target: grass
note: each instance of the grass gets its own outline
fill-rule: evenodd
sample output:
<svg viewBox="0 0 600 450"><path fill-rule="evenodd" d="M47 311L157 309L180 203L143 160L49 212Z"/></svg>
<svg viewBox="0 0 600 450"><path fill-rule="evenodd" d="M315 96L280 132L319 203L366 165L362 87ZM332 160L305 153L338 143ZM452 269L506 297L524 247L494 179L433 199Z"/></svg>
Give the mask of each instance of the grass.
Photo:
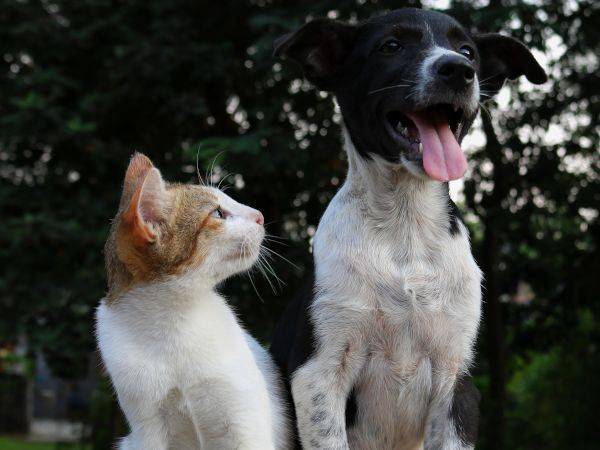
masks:
<svg viewBox="0 0 600 450"><path fill-rule="evenodd" d="M36 442L29 442L23 439L12 437L4 437L0 437L0 450L73 450L80 449L83 447L73 444L42 443Z"/></svg>

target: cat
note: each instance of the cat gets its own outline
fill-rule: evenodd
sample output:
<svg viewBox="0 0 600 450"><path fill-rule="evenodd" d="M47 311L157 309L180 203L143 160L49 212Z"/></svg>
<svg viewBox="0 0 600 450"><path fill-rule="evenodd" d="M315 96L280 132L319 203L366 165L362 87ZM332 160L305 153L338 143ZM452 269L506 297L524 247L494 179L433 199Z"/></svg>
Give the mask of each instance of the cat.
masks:
<svg viewBox="0 0 600 450"><path fill-rule="evenodd" d="M136 152L126 172L121 200L105 246L105 255L109 289L106 297L102 299L96 313L96 337L104 363L132 432L117 444L120 450L205 449L284 449L290 446L290 428L280 377L270 355L240 325L233 311L215 289L216 285L230 276L248 270L257 260L264 235L264 219L260 212L237 202L216 188L199 185L172 184L164 181L160 172L145 155Z"/></svg>

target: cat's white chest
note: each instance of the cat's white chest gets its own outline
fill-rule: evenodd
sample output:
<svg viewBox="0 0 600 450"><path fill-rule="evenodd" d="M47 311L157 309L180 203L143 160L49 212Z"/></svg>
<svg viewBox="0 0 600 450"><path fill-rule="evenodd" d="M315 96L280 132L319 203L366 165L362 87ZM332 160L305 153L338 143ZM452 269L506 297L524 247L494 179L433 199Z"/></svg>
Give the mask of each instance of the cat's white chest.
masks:
<svg viewBox="0 0 600 450"><path fill-rule="evenodd" d="M172 372L172 377L180 377L188 371L202 372L202 367L211 365L224 353L236 351L236 345L244 340L230 312L216 306L205 305L187 306L179 311L174 309L162 311L153 305L133 305L124 303L112 305L101 304L98 311L98 336L105 360L108 366L130 365L123 359L124 355L139 361L140 366L152 365L155 371Z"/></svg>
<svg viewBox="0 0 600 450"><path fill-rule="evenodd" d="M272 403L265 377L273 377L271 367L261 367L265 362L259 345L253 342L239 325L232 311L217 294L194 299L190 302L180 299L170 304L160 297L160 288L153 287L138 298L129 297L112 304L102 302L97 311L97 337L103 360L116 388L120 404L132 428L132 435L128 438L138 442L142 437L157 442L163 435L161 430L168 430L169 449L200 448L204 440L214 442L224 439L238 439L239 435L227 434L227 430L235 426L244 427L252 410L258 412L252 417L253 427L244 438L261 446L256 448L273 448L273 431L285 438L282 428L286 425L279 418L278 401L274 395ZM136 437L136 429L140 430L140 438Z"/></svg>

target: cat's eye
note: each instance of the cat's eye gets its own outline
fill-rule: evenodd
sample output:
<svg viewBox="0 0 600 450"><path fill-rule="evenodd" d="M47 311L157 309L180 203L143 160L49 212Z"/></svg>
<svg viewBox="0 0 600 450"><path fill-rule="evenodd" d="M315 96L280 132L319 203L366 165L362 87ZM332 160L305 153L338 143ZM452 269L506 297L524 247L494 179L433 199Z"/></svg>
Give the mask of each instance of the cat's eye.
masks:
<svg viewBox="0 0 600 450"><path fill-rule="evenodd" d="M211 217L219 219L222 219L224 216L222 211L218 206L216 209L212 211L211 216Z"/></svg>
<svg viewBox="0 0 600 450"><path fill-rule="evenodd" d="M403 47L397 39L389 38L391 39L386 40L379 48L380 52L388 54L395 53L401 50Z"/></svg>
<svg viewBox="0 0 600 450"><path fill-rule="evenodd" d="M467 45L464 45L459 48L458 52L470 60L473 60L475 57L475 53L472 47L471 47Z"/></svg>

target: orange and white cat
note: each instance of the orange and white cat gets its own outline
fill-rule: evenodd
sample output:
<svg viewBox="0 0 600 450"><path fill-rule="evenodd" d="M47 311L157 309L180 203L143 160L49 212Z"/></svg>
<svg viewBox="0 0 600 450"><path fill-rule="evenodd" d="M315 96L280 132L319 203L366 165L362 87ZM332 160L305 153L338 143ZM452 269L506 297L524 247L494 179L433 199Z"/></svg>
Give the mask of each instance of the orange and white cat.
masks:
<svg viewBox="0 0 600 450"><path fill-rule="evenodd" d="M216 292L215 286L228 277L249 269L257 259L264 235L263 218L260 212L235 201L219 190L211 187L167 183L145 155L135 153L125 175L122 198L105 247L109 289L97 310L96 339L132 433L119 443L119 449L135 450L190 449L281 449L289 447L290 428L278 372L268 353L243 329L225 299Z"/></svg>

